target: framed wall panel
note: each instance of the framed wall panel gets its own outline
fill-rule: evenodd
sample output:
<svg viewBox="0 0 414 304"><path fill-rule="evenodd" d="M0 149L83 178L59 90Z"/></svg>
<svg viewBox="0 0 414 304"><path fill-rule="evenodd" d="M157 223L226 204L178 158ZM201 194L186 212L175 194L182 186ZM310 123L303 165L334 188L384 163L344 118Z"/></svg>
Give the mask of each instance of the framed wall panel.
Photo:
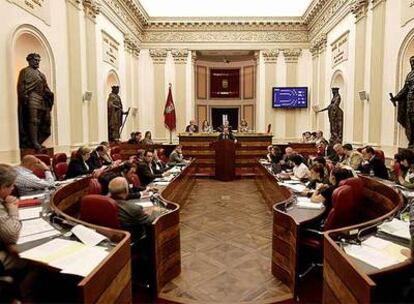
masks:
<svg viewBox="0 0 414 304"><path fill-rule="evenodd" d="M247 121L249 128L250 129L255 129L254 120L255 115L254 114L254 105L245 105L243 106L243 110L242 117Z"/></svg>
<svg viewBox="0 0 414 304"><path fill-rule="evenodd" d="M201 129L202 124L204 120L208 120L208 116L207 105L198 105L197 108L197 119L198 125Z"/></svg>
<svg viewBox="0 0 414 304"><path fill-rule="evenodd" d="M196 93L197 91L197 99L207 99L207 67L203 66L197 66L196 69L197 88Z"/></svg>
<svg viewBox="0 0 414 304"><path fill-rule="evenodd" d="M247 66L243 68L243 95L244 99L253 99L255 94L255 70L254 66Z"/></svg>

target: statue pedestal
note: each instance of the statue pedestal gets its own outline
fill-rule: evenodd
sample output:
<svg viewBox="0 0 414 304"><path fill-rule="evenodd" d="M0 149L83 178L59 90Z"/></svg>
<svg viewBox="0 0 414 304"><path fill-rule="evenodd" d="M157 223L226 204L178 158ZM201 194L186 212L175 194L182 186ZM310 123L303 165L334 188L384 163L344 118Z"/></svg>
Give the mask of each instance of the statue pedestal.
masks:
<svg viewBox="0 0 414 304"><path fill-rule="evenodd" d="M46 154L51 158L53 157L54 153L54 148L45 148L38 151L32 148L23 148L25 149L20 149L20 157L22 158L26 155L44 154Z"/></svg>

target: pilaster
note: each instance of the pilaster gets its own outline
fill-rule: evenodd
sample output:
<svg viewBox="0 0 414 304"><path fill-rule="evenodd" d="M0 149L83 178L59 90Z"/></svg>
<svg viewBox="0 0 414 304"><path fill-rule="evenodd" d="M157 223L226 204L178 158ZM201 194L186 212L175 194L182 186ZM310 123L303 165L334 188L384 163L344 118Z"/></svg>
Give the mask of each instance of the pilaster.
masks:
<svg viewBox="0 0 414 304"><path fill-rule="evenodd" d="M267 49L262 51L265 69L265 125L268 125L270 123L275 127L276 119L276 114L272 107L271 100L272 102L272 89L276 83L276 74L277 62L280 51L277 49Z"/></svg>
<svg viewBox="0 0 414 304"><path fill-rule="evenodd" d="M256 106L256 132L264 132L266 127L265 126L266 107L265 98L265 82L266 80L265 65L263 57L263 51L258 51L255 53L256 67L257 74L256 85L256 101L257 99Z"/></svg>
<svg viewBox="0 0 414 304"><path fill-rule="evenodd" d="M174 101L176 109L177 127L177 132L180 132L184 130L187 123L186 110L186 104L187 94L186 90L187 84L187 79L189 75L187 75L187 67L188 55L189 51L186 49L172 49L171 52L175 65L175 99ZM191 117L191 119L195 117Z"/></svg>

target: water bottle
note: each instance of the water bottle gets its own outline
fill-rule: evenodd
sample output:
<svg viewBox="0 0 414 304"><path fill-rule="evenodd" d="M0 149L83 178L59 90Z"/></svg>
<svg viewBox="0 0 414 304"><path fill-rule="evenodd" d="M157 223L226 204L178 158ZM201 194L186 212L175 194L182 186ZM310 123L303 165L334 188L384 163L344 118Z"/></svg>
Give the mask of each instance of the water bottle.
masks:
<svg viewBox="0 0 414 304"><path fill-rule="evenodd" d="M372 177L374 177L375 176L373 168L371 168L369 172L369 176Z"/></svg>
<svg viewBox="0 0 414 304"><path fill-rule="evenodd" d="M50 190L48 189L46 189L42 203L41 207L41 217L46 217L50 210Z"/></svg>

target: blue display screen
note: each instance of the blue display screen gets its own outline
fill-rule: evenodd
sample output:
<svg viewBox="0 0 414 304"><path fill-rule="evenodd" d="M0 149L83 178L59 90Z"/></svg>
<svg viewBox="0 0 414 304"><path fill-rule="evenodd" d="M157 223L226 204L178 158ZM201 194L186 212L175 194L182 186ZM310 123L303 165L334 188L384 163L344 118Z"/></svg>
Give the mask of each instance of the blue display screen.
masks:
<svg viewBox="0 0 414 304"><path fill-rule="evenodd" d="M307 108L308 102L308 87L273 87L273 93L272 104L273 108Z"/></svg>

